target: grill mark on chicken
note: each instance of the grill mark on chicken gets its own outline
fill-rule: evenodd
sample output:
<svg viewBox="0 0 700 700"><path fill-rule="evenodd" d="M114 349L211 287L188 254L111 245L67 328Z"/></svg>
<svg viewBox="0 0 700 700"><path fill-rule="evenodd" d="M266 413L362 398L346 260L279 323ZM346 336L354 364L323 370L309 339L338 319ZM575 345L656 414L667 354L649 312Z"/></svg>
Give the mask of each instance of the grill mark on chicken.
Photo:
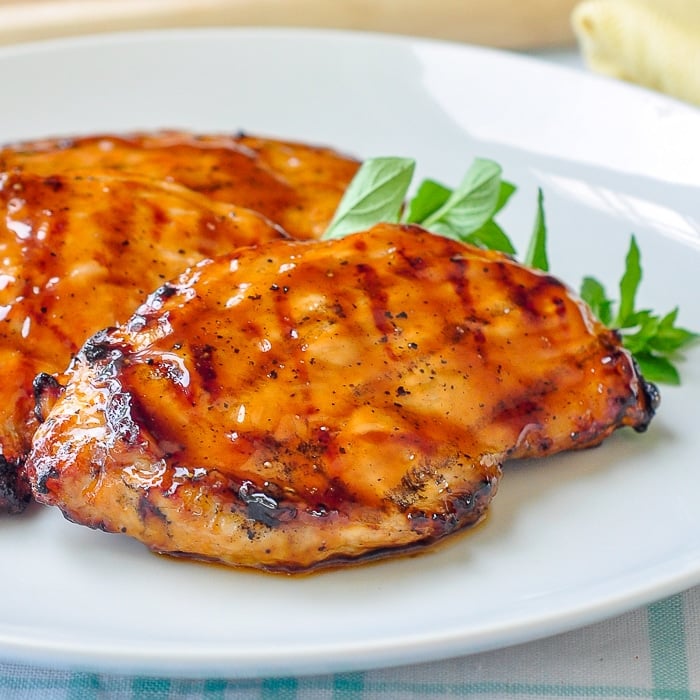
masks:
<svg viewBox="0 0 700 700"><path fill-rule="evenodd" d="M50 176L60 173L87 173L109 170L122 175L137 175L178 183L215 201L226 202L257 211L279 224L292 236L300 238L319 237L330 221L341 197L359 167L359 161L328 148L240 134L201 135L175 131L158 132L48 139L7 146L0 150L0 172L26 171Z"/></svg>
<svg viewBox="0 0 700 700"><path fill-rule="evenodd" d="M38 430L26 469L41 503L56 505L73 521L131 535L156 551L278 571L294 571L401 551L432 542L481 520L499 485L503 461L596 445L621 426L644 430L653 416L657 399L614 334L603 327L562 285L499 254L483 251L409 227L381 225L366 232L328 242L273 241L197 266L150 297L128 323L101 334L78 355L67 374L65 389ZM89 435L75 428L89 423ZM167 372L168 362L183 371Z"/></svg>
<svg viewBox="0 0 700 700"><path fill-rule="evenodd" d="M217 388L216 384L217 378L217 374L213 359L213 355L215 351L214 347L208 343L204 345L193 345L192 349L194 360L194 366L203 384L203 387L210 393L216 393Z"/></svg>
<svg viewBox="0 0 700 700"><path fill-rule="evenodd" d="M213 202L180 186L139 177L104 174L43 176L15 171L0 176L0 244L4 248L0 279L0 367L4 375L0 387L0 450L6 466L1 477L0 510L17 511L27 500L20 471L42 408L37 412L32 382L37 375L58 375L90 335L118 320L125 320L143 298L145 293L204 257L229 252L233 246L287 235L282 230L257 213L226 204ZM87 345L86 353L97 361L101 351L95 338ZM16 486L22 493L17 500L8 495Z"/></svg>
<svg viewBox="0 0 700 700"><path fill-rule="evenodd" d="M374 324L381 335L379 341L380 342L386 343L389 335L393 334L395 327L389 320L390 312L387 308L388 297L377 274L370 264L360 263L356 267L359 276L362 282L362 286L368 298L371 307ZM362 249L358 245L357 249Z"/></svg>
<svg viewBox="0 0 700 700"><path fill-rule="evenodd" d="M471 308L473 305L469 289L468 276L468 262L462 256L453 256L450 261L452 265L448 272L448 277L454 287L456 293L465 308Z"/></svg>
<svg viewBox="0 0 700 700"><path fill-rule="evenodd" d="M233 227L250 228L249 238L230 239L238 244L257 242L268 236L249 224L249 213L232 223L237 211L226 203L254 209L284 227L287 232L303 238L320 236L330 220L345 189L359 166L359 161L326 148L255 137L241 133L234 135L197 135L172 131L53 139L10 145L0 149L0 178L6 229L22 233L22 250L15 249L11 265L19 269L12 286L13 300L31 300L39 286L42 306L11 311L5 318L5 328L13 324L9 334L0 334L0 367L29 385L35 371L57 372L65 368L70 355L91 333L117 319L113 311L121 305L110 304L99 321L81 330L75 328L74 308L84 306L86 296L103 294L101 281L69 295L48 294L49 281L63 279L70 251L80 251L79 236L109 239L104 251L93 248L82 259L83 269L70 270L76 279L83 273L88 279L101 269L109 272L111 286L124 285L124 309L132 309L160 280L167 279L192 263L191 251L196 248L201 259L222 253L218 231ZM212 211L208 217L203 209L199 227L183 225L180 234L181 244L175 247L171 239L163 243L173 219L160 196L142 196L144 180L174 187L176 182L205 197ZM19 469L36 423L25 426L21 416L32 411L30 394L24 391L17 399L0 390L0 400L18 402L14 408L0 409L0 449L8 463ZM23 374L14 369L23 362L15 356L10 364L3 355L3 346L16 347L16 355L26 352L17 338L35 328L40 323L46 337L34 343L46 350L29 352L37 366ZM157 270L154 275L135 274L129 251L135 237L141 239L136 267L151 261ZM94 188L89 198L75 196L76 182L104 184ZM8 497L0 496L0 510L18 508ZM174 258L163 268L163 245ZM84 207L91 215L82 223L76 212ZM114 197L106 177L117 183L118 197ZM22 191L28 182L35 193L27 198ZM9 308L9 300L0 295L0 307ZM37 196L38 180L48 196ZM6 478L0 489L7 491L13 487ZM0 243L5 243L5 232L0 225ZM95 319L101 314L95 300ZM49 233L52 245L43 243Z"/></svg>

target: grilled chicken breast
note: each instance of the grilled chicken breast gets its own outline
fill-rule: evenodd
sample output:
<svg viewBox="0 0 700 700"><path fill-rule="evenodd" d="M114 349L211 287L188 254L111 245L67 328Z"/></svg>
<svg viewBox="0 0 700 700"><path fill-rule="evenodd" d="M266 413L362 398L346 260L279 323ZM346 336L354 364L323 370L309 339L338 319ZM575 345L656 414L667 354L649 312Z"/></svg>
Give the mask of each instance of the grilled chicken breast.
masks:
<svg viewBox="0 0 700 700"><path fill-rule="evenodd" d="M149 291L201 258L280 235L262 217L266 217L297 238L315 238L324 231L359 163L330 149L245 135L198 135L167 130L160 132L44 140L11 145L0 149L0 215L7 214L0 226L0 281L0 370L3 374L0 397L0 511L19 511L31 497L20 467L35 425L31 382L36 372L52 373L64 369L72 353L95 331L118 320L124 320ZM239 210L239 206L254 209L262 216Z"/></svg>
<svg viewBox="0 0 700 700"><path fill-rule="evenodd" d="M59 507L71 521L136 538L155 551L274 571L295 571L402 550L428 543L479 521L496 491L505 459L538 457L597 444L622 425L643 431L654 414L656 391L641 378L616 334L600 325L560 282L493 252L487 252L411 227L380 225L365 232L326 242L272 241L196 266L152 294L127 323L96 334L81 350L59 386L50 386L42 395L46 421L38 428L26 467L38 501Z"/></svg>
<svg viewBox="0 0 700 700"><path fill-rule="evenodd" d="M51 139L12 145L0 150L0 171L24 170L47 176L78 171L86 173L109 170L176 182L216 200L231 203L258 211L280 225L291 235L298 238L318 238L327 226L347 186L359 167L358 161L327 148L244 135L198 135L175 131L118 135L100 135L68 139Z"/></svg>
<svg viewBox="0 0 700 700"><path fill-rule="evenodd" d="M32 382L37 374L62 372L85 340L104 326L126 319L152 289L203 258L218 255L237 247L284 235L282 230L254 211L211 200L179 185L126 174L104 173L39 176L25 171L0 174L0 416L0 511L20 511L31 497L21 466L36 425Z"/></svg>

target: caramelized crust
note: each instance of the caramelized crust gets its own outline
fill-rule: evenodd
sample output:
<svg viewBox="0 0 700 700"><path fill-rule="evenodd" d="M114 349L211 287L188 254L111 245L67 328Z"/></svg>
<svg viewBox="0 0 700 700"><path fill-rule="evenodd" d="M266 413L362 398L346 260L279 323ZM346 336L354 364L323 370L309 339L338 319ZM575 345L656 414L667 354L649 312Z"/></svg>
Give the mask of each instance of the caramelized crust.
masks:
<svg viewBox="0 0 700 700"><path fill-rule="evenodd" d="M37 374L62 372L85 340L98 330L127 318L150 291L197 261L230 251L234 247L283 236L283 231L253 211L211 200L176 184L136 176L101 173L42 176L22 171L0 174L0 392L0 510L21 511L30 495L22 476L21 464L36 425L32 382Z"/></svg>
<svg viewBox="0 0 700 700"><path fill-rule="evenodd" d="M7 146L0 151L0 215L7 213L0 225L0 273L0 366L5 377L0 393L0 511L20 511L31 497L20 467L34 425L31 380L38 370L49 374L64 369L72 353L95 331L127 316L151 289L200 259L281 234L262 219L266 217L298 238L314 238L323 233L359 163L329 149L244 135L198 135L173 131L123 135L101 135L67 139L50 139ZM256 210L261 216L241 211L240 206Z"/></svg>
<svg viewBox="0 0 700 700"><path fill-rule="evenodd" d="M277 571L294 571L400 550L431 542L479 521L496 491L505 459L546 455L596 445L622 425L644 431L655 410L654 388L646 385L615 334L601 326L558 280L517 264L501 254L483 251L410 227L380 225L366 232L327 242L271 241L195 267L154 293L127 324L96 334L82 349L66 376L61 397L52 386L45 403L54 405L37 431L27 468L38 501L59 507L71 521L137 538L155 551Z"/></svg>
<svg viewBox="0 0 700 700"><path fill-rule="evenodd" d="M231 203L257 211L283 227L291 236L304 239L320 237L330 221L347 186L359 167L358 161L327 148L244 135L197 135L174 131L122 135L100 135L68 139L34 141L0 149L0 171L24 170L46 176L77 171L88 173L107 170L176 182L218 201Z"/></svg>

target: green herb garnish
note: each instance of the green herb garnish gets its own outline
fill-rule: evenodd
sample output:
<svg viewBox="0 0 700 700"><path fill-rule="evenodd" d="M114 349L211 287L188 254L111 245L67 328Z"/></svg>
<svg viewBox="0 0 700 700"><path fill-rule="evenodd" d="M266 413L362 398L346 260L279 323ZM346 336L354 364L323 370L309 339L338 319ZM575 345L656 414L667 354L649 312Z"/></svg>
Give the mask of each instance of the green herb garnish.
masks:
<svg viewBox="0 0 700 700"><path fill-rule="evenodd" d="M415 167L415 160L388 157L367 160L362 164L341 201L333 219L323 237L334 238L367 228L382 221L420 224L433 232L481 247L514 254L515 249L511 241L494 220L494 216L504 207L516 188L501 179L501 167L491 160L475 159L459 186L454 190L433 180L425 180L420 184L414 197L404 206Z"/></svg>
<svg viewBox="0 0 700 700"><path fill-rule="evenodd" d="M387 157L368 160L361 166L345 192L333 219L323 237L328 238L337 238L369 227L380 222L398 223L401 212L415 169L415 161L404 158Z"/></svg>
<svg viewBox="0 0 700 700"><path fill-rule="evenodd" d="M591 277L584 278L581 287L581 296L603 323L619 330L625 347L634 355L645 378L652 382L680 385L680 376L674 362L680 351L697 339L699 335L676 325L678 307L662 317L647 309L636 309L636 295L642 279L641 255L636 238L632 235L625 263L625 269L619 284L619 297L617 313L613 315L614 301L608 297L602 283Z"/></svg>
<svg viewBox="0 0 700 700"><path fill-rule="evenodd" d="M534 228L531 237L527 252L523 261L525 265L544 271L549 271L549 263L547 251L547 232L544 209L544 199L542 190L538 189L537 211Z"/></svg>
<svg viewBox="0 0 700 700"><path fill-rule="evenodd" d="M457 188L453 189L429 178L420 183L414 196L406 201L415 169L415 161L407 158L383 157L365 161L350 184L323 238L335 238L366 229L380 222L418 224L433 232L484 248L515 255L516 250L511 240L495 220L495 216L503 209L517 188L502 178L502 167L489 159L475 159ZM636 309L636 295L642 279L641 254L633 235L619 286L619 298L615 314L615 301L609 298L603 285L593 277L585 277L579 294L604 325L618 329L624 345L634 355L646 379L661 383L680 384L680 376L675 364L681 350L698 339L700 335L676 325L678 308L661 317L648 309ZM523 264L548 272L547 235L543 192L539 189L534 227Z"/></svg>

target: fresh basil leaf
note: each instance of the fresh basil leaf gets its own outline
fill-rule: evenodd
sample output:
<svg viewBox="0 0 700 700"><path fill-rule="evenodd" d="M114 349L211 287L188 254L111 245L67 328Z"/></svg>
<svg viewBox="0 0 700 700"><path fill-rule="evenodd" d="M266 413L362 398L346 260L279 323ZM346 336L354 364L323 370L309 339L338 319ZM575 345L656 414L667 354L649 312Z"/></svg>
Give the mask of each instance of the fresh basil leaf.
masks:
<svg viewBox="0 0 700 700"><path fill-rule="evenodd" d="M541 188L538 188L537 211L532 234L526 255L524 260L524 264L543 271L549 271L549 262L547 252L547 231L544 210L544 196Z"/></svg>
<svg viewBox="0 0 700 700"><path fill-rule="evenodd" d="M461 237L461 240L486 249L499 251L511 255L515 255L516 251L511 241L499 225L491 218L477 231L465 237Z"/></svg>
<svg viewBox="0 0 700 700"><path fill-rule="evenodd" d="M641 352L634 355L636 361L642 374L647 381L672 385L680 385L681 381L680 375L677 369L671 361L664 357L645 352Z"/></svg>
<svg viewBox="0 0 700 700"><path fill-rule="evenodd" d="M501 211L506 206L512 195L516 192L517 188L515 185L507 181L501 180L500 189L498 199L494 213L494 215Z"/></svg>
<svg viewBox="0 0 700 700"><path fill-rule="evenodd" d="M614 325L619 328L624 328L635 322L632 319L634 311L637 291L642 278L641 258L639 249L635 237L632 235L625 263L625 270L620 282L620 297L617 317Z"/></svg>
<svg viewBox="0 0 700 700"><path fill-rule="evenodd" d="M406 223L414 223L421 224L430 216L444 206L454 191L448 187L432 179L426 179L420 185L415 195L408 204L405 219ZM517 189L515 185L506 181L501 181L498 197L494 210L494 215L502 210ZM505 252L516 253L506 235L507 242L501 242L506 248L496 248Z"/></svg>
<svg viewBox="0 0 700 700"><path fill-rule="evenodd" d="M394 223L398 221L415 169L415 160L395 157L379 157L366 160L362 165L351 182L339 204L333 219L321 238L328 239L341 237L349 233L360 231L380 222Z"/></svg>
<svg viewBox="0 0 700 700"><path fill-rule="evenodd" d="M447 201L452 194L453 190L433 180L427 179L421 183L415 195L409 203L406 211L405 220L408 223L414 223L421 224L424 220L442 207Z"/></svg>
<svg viewBox="0 0 700 700"><path fill-rule="evenodd" d="M604 286L596 279L592 277L585 277L582 282L580 290L580 295L583 301L587 303L596 317L605 325L610 325L613 317L612 308L613 302L607 296Z"/></svg>
<svg viewBox="0 0 700 700"><path fill-rule="evenodd" d="M501 193L501 167L493 161L484 159L475 159L458 188L454 190L445 203L422 221L422 225L433 231L435 224L447 224L450 230L459 231L460 237L464 237L482 227L495 213Z"/></svg>
<svg viewBox="0 0 700 700"><path fill-rule="evenodd" d="M457 227L449 216L432 224L430 229L436 233L460 240L482 248L500 251L512 255L516 255L516 250L511 240L499 225L490 217L477 231L464 235L463 231ZM441 184L433 180L425 180L420 186L417 193L409 204L405 221L421 224L447 202L453 191ZM516 190L514 185L505 181L501 181L497 200L495 205L494 214L502 209Z"/></svg>

